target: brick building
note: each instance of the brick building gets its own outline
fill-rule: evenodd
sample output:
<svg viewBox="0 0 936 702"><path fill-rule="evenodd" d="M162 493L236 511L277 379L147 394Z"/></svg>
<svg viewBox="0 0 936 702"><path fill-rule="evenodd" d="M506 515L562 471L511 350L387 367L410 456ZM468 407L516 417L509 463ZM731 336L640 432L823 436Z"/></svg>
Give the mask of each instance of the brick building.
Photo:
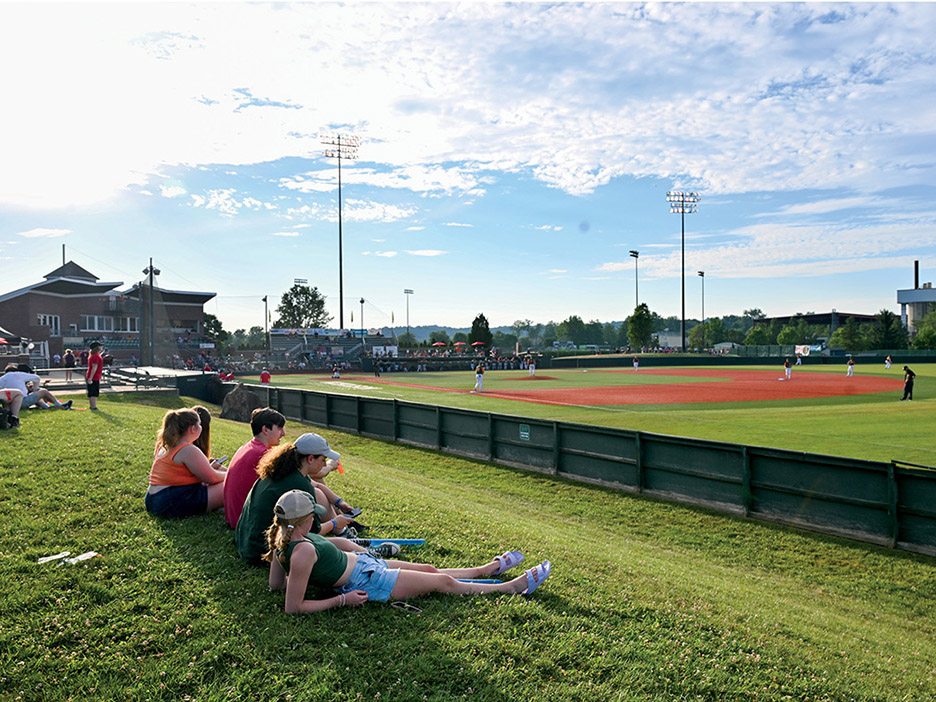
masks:
<svg viewBox="0 0 936 702"><path fill-rule="evenodd" d="M154 344L158 362L168 355L180 355L183 359L197 354L203 338L204 324L203 305L216 294L154 289L153 304L149 305L149 287L136 285L124 291L117 290L123 282L103 282L72 260L46 275L40 282L0 295L0 325L34 342L33 362L40 367L68 348L79 350L86 348L90 341L99 339L117 360L130 361L131 355L141 359L141 339L149 347L148 330L149 310L153 309Z"/></svg>

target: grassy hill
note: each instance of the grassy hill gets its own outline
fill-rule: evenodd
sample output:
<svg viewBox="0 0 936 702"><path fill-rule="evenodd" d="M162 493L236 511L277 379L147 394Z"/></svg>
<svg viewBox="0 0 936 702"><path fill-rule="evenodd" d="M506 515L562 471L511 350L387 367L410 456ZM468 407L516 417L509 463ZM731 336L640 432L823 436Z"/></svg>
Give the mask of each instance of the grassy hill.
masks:
<svg viewBox="0 0 936 702"><path fill-rule="evenodd" d="M484 700L930 700L936 697L936 571L933 559L756 523L422 450L328 432L327 437L342 454L347 474L329 476L331 487L365 511L362 517L376 535L425 537L427 546L409 555L445 566L478 564L509 548L524 550L531 564L550 557L555 575L532 597L457 598L438 595L413 602L423 611L410 614L379 603L299 617L284 614L282 594L268 592L265 572L240 563L220 514L175 521L156 520L144 511L142 501L156 431L165 406L182 404L178 399L149 396L142 405L131 398L102 398L102 412L28 412L18 432L0 432L0 573L4 586L0 609L0 698L34 700L109 699ZM216 419L212 424L214 454L230 454L250 436L246 426ZM102 554L76 565L37 564L38 558L65 550ZM289 424L293 438L304 428Z"/></svg>

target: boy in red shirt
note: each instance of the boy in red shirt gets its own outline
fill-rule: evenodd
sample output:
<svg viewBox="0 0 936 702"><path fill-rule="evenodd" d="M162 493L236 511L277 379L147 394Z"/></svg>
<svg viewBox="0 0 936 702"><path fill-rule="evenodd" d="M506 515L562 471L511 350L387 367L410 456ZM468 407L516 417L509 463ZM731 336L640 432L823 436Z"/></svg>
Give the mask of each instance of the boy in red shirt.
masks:
<svg viewBox="0 0 936 702"><path fill-rule="evenodd" d="M93 342L90 346L90 352L86 374L87 393L91 410L97 410L97 399L100 393L100 381L102 376L103 366L103 359L100 352L102 345L97 342Z"/></svg>

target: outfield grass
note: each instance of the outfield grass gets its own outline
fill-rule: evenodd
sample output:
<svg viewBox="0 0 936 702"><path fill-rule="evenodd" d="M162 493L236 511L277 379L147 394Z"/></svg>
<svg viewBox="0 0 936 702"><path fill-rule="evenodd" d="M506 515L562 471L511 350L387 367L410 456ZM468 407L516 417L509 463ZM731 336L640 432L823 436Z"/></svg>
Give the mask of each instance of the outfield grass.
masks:
<svg viewBox="0 0 936 702"><path fill-rule="evenodd" d="M348 374L338 382L322 375L292 375L275 378L273 383L287 387L408 401L681 436L880 461L895 460L936 467L936 445L931 438L936 434L936 364L913 364L917 377L913 402L897 402L900 393L889 392L864 395L775 401L669 405L563 406L524 402L428 388L415 388L376 384L367 374ZM624 373L584 373L580 370L538 369L537 373L557 379L542 382L550 388L567 388L644 383L662 384L674 382L722 382L715 379ZM424 384L447 389L471 389L475 378L470 372L453 373L384 374L384 379L405 383ZM487 371L484 386L492 391L538 387L520 379L522 371ZM902 371L895 366L889 372L875 366L858 366L857 374L902 378ZM837 370L827 366L805 366L794 369L796 374ZM737 370L778 370L767 366L739 366ZM238 377L249 383L260 382L256 377Z"/></svg>
<svg viewBox="0 0 936 702"><path fill-rule="evenodd" d="M532 563L551 558L555 575L532 597L455 598L437 595L415 602L424 612L410 615L380 603L300 617L283 614L283 594L267 592L265 572L241 564L231 544L231 533L218 514L178 521L159 521L144 513L142 498L162 406L181 402L149 396L150 406L112 397L102 397L102 412L27 412L20 431L0 433L0 571L5 585L0 614L0 698L37 700L102 699L491 700L931 700L936 698L936 560L738 519L433 452L324 431L343 456L346 473L328 481L353 504L362 506L375 534L426 537L428 544L416 554L439 565L475 565L508 548L522 549ZM212 425L215 454L230 454L248 438L247 426L216 419ZM63 551L97 550L103 556L77 565L36 564L39 557ZM303 429L290 423L290 437Z"/></svg>

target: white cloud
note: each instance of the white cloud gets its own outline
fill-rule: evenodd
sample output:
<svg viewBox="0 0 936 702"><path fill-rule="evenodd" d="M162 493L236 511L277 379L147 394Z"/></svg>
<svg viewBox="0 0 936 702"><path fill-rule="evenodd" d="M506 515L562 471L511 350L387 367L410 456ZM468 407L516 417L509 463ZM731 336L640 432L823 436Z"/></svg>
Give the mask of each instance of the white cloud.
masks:
<svg viewBox="0 0 936 702"><path fill-rule="evenodd" d="M451 222L447 222L442 224L442 226L453 227L460 227L471 228L475 225L465 223Z"/></svg>
<svg viewBox="0 0 936 702"><path fill-rule="evenodd" d="M410 226L405 229L405 231L421 231L425 229L425 227L423 226Z"/></svg>
<svg viewBox="0 0 936 702"><path fill-rule="evenodd" d="M35 228L30 230L18 233L19 236L27 238L55 238L64 236L71 233L72 230L66 229L40 228Z"/></svg>
<svg viewBox="0 0 936 702"><path fill-rule="evenodd" d="M382 257L391 258L397 255L397 251L385 251L383 252L375 252L375 255Z"/></svg>
<svg viewBox="0 0 936 702"><path fill-rule="evenodd" d="M541 226L537 226L533 229L544 231L560 231L564 228L562 226L550 225L545 225Z"/></svg>
<svg viewBox="0 0 936 702"><path fill-rule="evenodd" d="M568 273L568 270L562 269L551 269L549 270L544 272L543 274L564 274Z"/></svg>
<svg viewBox="0 0 936 702"><path fill-rule="evenodd" d="M272 236L283 237L299 237L301 232L291 231L279 231L281 232L276 232L272 234Z"/></svg>
<svg viewBox="0 0 936 702"><path fill-rule="evenodd" d="M2 5L0 64L23 67L3 74L2 85L8 108L0 116L0 202L33 207L81 205L105 200L132 186L143 186L165 166L246 165L320 153L319 132L341 124L365 137L359 156L376 166L345 164L348 181L435 195L481 196L495 174L523 173L569 193L581 195L619 176L655 177L716 193L837 187L870 191L935 180L936 172L931 38L936 31L932 4L834 4L836 17L821 3L665 3L371 4L363 14L357 4L300 3L291 5L257 3L57 4L55 22L49 24L43 3ZM338 170L333 166L282 182L282 187L306 192L333 190Z"/></svg>
<svg viewBox="0 0 936 702"><path fill-rule="evenodd" d="M159 187L161 196L168 198L173 198L180 197L188 193L183 186L175 185L167 186L161 185Z"/></svg>
<svg viewBox="0 0 936 702"><path fill-rule="evenodd" d="M443 255L447 253L446 251L429 249L425 249L421 250L409 250L405 253L416 256L431 257L439 256Z"/></svg>

